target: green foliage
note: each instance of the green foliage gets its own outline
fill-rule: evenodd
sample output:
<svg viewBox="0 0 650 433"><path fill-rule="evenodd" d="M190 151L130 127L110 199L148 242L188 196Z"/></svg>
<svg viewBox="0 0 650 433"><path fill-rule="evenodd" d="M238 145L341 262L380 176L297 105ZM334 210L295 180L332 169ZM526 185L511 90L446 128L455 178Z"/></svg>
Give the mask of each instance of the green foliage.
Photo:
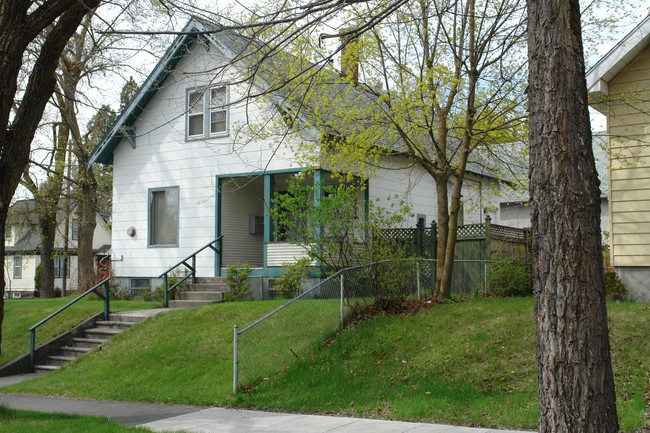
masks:
<svg viewBox="0 0 650 433"><path fill-rule="evenodd" d="M250 294L248 283L248 278L251 272L251 265L244 263L230 264L226 268L227 271L226 280L230 290L229 292L225 293L223 298L225 302L241 301L245 300Z"/></svg>
<svg viewBox="0 0 650 433"><path fill-rule="evenodd" d="M129 289L124 289L117 283L109 285L109 295L111 300L131 300L132 298Z"/></svg>
<svg viewBox="0 0 650 433"><path fill-rule="evenodd" d="M527 296L532 294L532 272L529 264L525 263L519 262L511 258L505 258L490 264L488 269L487 278L488 287L491 292L499 296Z"/></svg>
<svg viewBox="0 0 650 433"><path fill-rule="evenodd" d="M627 290L625 285L615 272L606 272L604 275L605 288L606 298L611 301L625 301L627 298Z"/></svg>
<svg viewBox="0 0 650 433"><path fill-rule="evenodd" d="M365 183L360 178L346 179L340 177L331 179L334 184L322 184L316 188L311 177L304 173L289 179L286 193L275 195L271 212L275 226L275 235L277 240L284 240L304 248L310 260L318 263L329 270L336 270L351 266L378 260L403 257L403 251L396 245L374 239L372 233L383 228L395 227L401 224L411 209L404 200L397 196L387 199L381 206L379 201L368 203L367 214L364 204ZM320 197L314 196L320 193Z"/></svg>
<svg viewBox="0 0 650 433"><path fill-rule="evenodd" d="M274 289L278 290L281 296L285 298L292 299L300 293L302 279L308 276L309 272L310 258L302 258L293 263L284 263L285 271L284 270L279 278L274 280Z"/></svg>
<svg viewBox="0 0 650 433"><path fill-rule="evenodd" d="M149 302L153 300L153 293L150 286L146 286L144 287L139 287L136 289L136 293L133 297L134 300L144 301Z"/></svg>

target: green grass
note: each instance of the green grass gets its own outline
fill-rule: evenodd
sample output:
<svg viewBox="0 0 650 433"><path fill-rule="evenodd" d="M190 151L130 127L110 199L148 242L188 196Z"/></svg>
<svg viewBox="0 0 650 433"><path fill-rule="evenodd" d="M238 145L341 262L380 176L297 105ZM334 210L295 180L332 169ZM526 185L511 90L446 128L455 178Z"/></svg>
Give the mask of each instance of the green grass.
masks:
<svg viewBox="0 0 650 433"><path fill-rule="evenodd" d="M244 394L232 397L232 325L248 323L279 304L275 302L218 304L190 310L174 311L157 316L111 340L103 349L81 359L58 372L8 388L2 391L93 398L209 405L220 404L254 408L348 415L495 427L532 429L536 427L537 409L533 304L531 298L476 298L465 302L438 305L417 314L367 319L339 333L307 355L293 361L280 373L266 377ZM646 421L649 360L650 306L641 304L611 303L609 309L613 363L618 397L618 411L623 431L640 429ZM268 335L263 347L284 347L286 340L279 331Z"/></svg>
<svg viewBox="0 0 650 433"><path fill-rule="evenodd" d="M6 299L4 310L5 314L2 326L2 344L0 354L0 365L26 353L29 351L29 333L28 328L35 324L70 301L74 297L43 299L36 298L32 299ZM95 314L103 311L103 300L84 299L79 301L37 329L37 345L42 343L76 325L85 319ZM145 309L159 307L160 303L131 301L111 301L111 311L118 311Z"/></svg>
<svg viewBox="0 0 650 433"><path fill-rule="evenodd" d="M85 416L81 416L61 414L53 414L30 411L8 409L0 405L0 433L86 433L90 432L97 433L146 433L152 431L144 428L124 426L105 418Z"/></svg>

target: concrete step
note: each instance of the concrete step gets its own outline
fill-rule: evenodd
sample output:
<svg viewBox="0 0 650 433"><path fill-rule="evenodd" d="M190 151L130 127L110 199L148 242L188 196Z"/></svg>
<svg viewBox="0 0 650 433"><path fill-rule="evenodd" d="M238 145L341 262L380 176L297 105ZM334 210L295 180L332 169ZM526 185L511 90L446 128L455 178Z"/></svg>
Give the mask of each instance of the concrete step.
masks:
<svg viewBox="0 0 650 433"><path fill-rule="evenodd" d="M96 327L101 328L121 329L123 330L131 326L134 322L117 321L113 320L108 320L110 321L96 321L95 323Z"/></svg>
<svg viewBox="0 0 650 433"><path fill-rule="evenodd" d="M187 292L224 292L231 291L227 284L217 284L199 283L194 284L189 284L182 290L176 293Z"/></svg>
<svg viewBox="0 0 650 433"><path fill-rule="evenodd" d="M225 277L197 277L196 280L196 284L222 284L227 285Z"/></svg>
<svg viewBox="0 0 650 433"><path fill-rule="evenodd" d="M107 341L107 339L89 338L79 338L77 337L72 339L74 343L77 348L86 348L91 349Z"/></svg>
<svg viewBox="0 0 650 433"><path fill-rule="evenodd" d="M210 292L188 291L184 291L176 294L175 299L180 301L185 300L193 300L214 301L214 302L223 300L223 292L216 292L218 291Z"/></svg>
<svg viewBox="0 0 650 433"><path fill-rule="evenodd" d="M35 370L46 371L54 371L60 369L60 366L54 365L36 365L34 366Z"/></svg>
<svg viewBox="0 0 650 433"><path fill-rule="evenodd" d="M120 313L111 313L108 320L112 321L132 324L140 322L149 316L145 315L140 315L136 312L130 313L132 312L124 312Z"/></svg>
<svg viewBox="0 0 650 433"><path fill-rule="evenodd" d="M74 357L76 357L75 358L85 354L92 350L92 348L88 347L66 346L60 347L61 355L65 356Z"/></svg>
<svg viewBox="0 0 650 433"><path fill-rule="evenodd" d="M99 339L108 340L109 338L122 332L122 329L108 328L91 328L84 331L84 337L94 339Z"/></svg>
<svg viewBox="0 0 650 433"><path fill-rule="evenodd" d="M190 308L209 304L215 301L201 300L170 300L169 303L169 308L176 309L186 308Z"/></svg>
<svg viewBox="0 0 650 433"><path fill-rule="evenodd" d="M75 361L76 357L65 356L61 355L56 355L52 356L46 356L47 362L46 366L47 365L61 366L65 365L70 362Z"/></svg>

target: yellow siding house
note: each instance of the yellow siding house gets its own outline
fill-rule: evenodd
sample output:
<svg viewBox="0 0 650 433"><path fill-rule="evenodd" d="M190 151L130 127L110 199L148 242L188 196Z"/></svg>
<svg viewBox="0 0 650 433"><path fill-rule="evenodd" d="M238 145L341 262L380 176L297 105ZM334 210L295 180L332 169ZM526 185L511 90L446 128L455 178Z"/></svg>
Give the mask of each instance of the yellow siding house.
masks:
<svg viewBox="0 0 650 433"><path fill-rule="evenodd" d="M609 190L611 253L612 264L632 295L640 302L650 302L650 16L648 16L626 36L587 73L587 82L591 105L606 116L609 150Z"/></svg>

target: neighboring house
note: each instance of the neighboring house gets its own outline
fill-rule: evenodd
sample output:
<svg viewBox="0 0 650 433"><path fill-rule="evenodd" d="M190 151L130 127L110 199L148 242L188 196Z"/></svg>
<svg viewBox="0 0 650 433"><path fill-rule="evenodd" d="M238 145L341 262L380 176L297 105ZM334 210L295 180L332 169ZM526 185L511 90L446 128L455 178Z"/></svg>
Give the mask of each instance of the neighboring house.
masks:
<svg viewBox="0 0 650 433"><path fill-rule="evenodd" d="M502 187L500 201L500 224L518 228L531 228L528 187L528 160L522 145L514 147L504 162L512 172L512 187ZM593 139L593 149L597 171L600 180L601 200L601 229L604 233L609 232L608 177L608 156L605 138L599 134L594 134Z"/></svg>
<svg viewBox="0 0 650 433"><path fill-rule="evenodd" d="M5 296L14 298L31 297L35 291L35 279L36 269L41 262L41 245L34 200L19 200L10 207L5 240ZM66 290L78 290L77 233L77 219L73 215L69 222L68 233L69 233L68 250L69 263L66 278ZM58 218L61 222L57 229L55 241L54 273L55 278L54 283L55 288L61 288L63 283L65 225L62 212ZM97 225L94 236L93 245L97 261L102 260L108 260L111 238L110 230L103 219L97 214Z"/></svg>
<svg viewBox="0 0 650 433"><path fill-rule="evenodd" d="M248 84L240 82L248 73L245 60L253 41L231 31L212 32L216 25L192 18L173 43L92 154L91 162L113 165L113 203L112 230L113 272L124 288L158 285L157 276L218 236L223 236L220 268L214 254L208 251L197 257L198 276L219 276L228 264L244 262L253 266L252 276L270 277L279 275L283 264L305 255L301 248L275 239L268 210L274 194L286 191L288 178L306 169L296 159L292 147L300 141L320 142L321 131L306 127L294 134L280 138L272 135L250 139L246 137L246 125L271 119L289 111L279 92L264 99L247 99ZM413 227L418 220L427 225L436 219L435 185L429 175L402 157L385 157L382 166L369 181L364 200L384 199L393 194L406 194L414 212L406 223ZM483 210L492 199L495 178L469 173L463 195L466 202L463 214L464 223L483 222ZM314 172L315 183L331 181L330 174L322 166ZM493 212L493 221L498 223L498 212ZM205 32L204 37L191 32Z"/></svg>
<svg viewBox="0 0 650 433"><path fill-rule="evenodd" d="M587 73L587 85L592 106L606 115L609 151L609 205L610 209L611 257L612 264L630 292L640 301L650 302L650 16L648 16L626 36Z"/></svg>

